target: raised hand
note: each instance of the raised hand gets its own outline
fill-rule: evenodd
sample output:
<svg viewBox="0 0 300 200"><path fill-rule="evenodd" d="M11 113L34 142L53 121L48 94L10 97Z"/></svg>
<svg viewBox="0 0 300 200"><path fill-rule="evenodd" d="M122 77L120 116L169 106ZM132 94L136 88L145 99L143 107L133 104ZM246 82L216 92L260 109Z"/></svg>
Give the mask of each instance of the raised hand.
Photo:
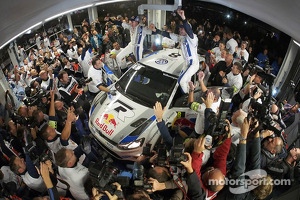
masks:
<svg viewBox="0 0 300 200"><path fill-rule="evenodd" d="M189 90L194 91L195 89L195 87L192 81L190 81L188 82L189 86Z"/></svg>
<svg viewBox="0 0 300 200"><path fill-rule="evenodd" d="M201 71L196 75L198 75L198 79L199 81L203 81L205 77L205 75L203 71Z"/></svg>
<svg viewBox="0 0 300 200"><path fill-rule="evenodd" d="M211 92L209 92L206 99L202 98L202 100L206 106L206 108L211 108L214 101L215 95Z"/></svg>
<svg viewBox="0 0 300 200"><path fill-rule="evenodd" d="M154 113L158 122L161 122L163 118L162 115L163 117L164 109L163 110L162 106L160 102L156 102L155 105L154 107L153 105Z"/></svg>
<svg viewBox="0 0 300 200"><path fill-rule="evenodd" d="M185 15L184 10L179 9L178 8L177 13L182 19L183 20L187 19L185 17Z"/></svg>
<svg viewBox="0 0 300 200"><path fill-rule="evenodd" d="M201 137L197 139L194 143L194 152L201 153L205 150L205 137Z"/></svg>

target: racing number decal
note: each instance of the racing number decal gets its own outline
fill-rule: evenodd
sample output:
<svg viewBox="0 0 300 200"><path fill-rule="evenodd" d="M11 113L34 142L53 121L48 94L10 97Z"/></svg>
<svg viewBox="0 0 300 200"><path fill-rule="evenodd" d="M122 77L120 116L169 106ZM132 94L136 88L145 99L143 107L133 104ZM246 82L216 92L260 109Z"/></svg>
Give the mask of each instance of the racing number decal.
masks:
<svg viewBox="0 0 300 200"><path fill-rule="evenodd" d="M177 112L177 118L181 118L181 114L183 114L181 112Z"/></svg>
<svg viewBox="0 0 300 200"><path fill-rule="evenodd" d="M118 114L117 113L117 118L121 120L123 122L125 122L125 118L130 118L134 117L135 113L131 110L133 110L133 108L129 106L123 102L122 102L118 100L117 100L115 104L113 104L113 110L115 110Z"/></svg>

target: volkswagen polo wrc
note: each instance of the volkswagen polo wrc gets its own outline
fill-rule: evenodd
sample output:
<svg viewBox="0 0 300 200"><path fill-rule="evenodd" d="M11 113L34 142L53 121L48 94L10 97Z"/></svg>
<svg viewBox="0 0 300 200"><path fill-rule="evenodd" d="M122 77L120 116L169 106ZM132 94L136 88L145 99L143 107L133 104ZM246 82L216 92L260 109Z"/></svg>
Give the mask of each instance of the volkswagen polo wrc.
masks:
<svg viewBox="0 0 300 200"><path fill-rule="evenodd" d="M101 147L103 148L116 158L124 160L134 160L142 153L143 147L147 144L151 144L152 148L160 137L159 131L156 125L156 120L153 109L155 102L159 101L165 108L164 119L166 123L171 124L176 117L192 115L191 111L188 107L187 102L187 96L182 93L177 80L180 74L185 67L185 62L179 49L166 49L154 53L136 63L117 81L112 85L110 89L115 91L115 96L101 91L92 102L90 113L89 127L93 136L95 137Z"/></svg>

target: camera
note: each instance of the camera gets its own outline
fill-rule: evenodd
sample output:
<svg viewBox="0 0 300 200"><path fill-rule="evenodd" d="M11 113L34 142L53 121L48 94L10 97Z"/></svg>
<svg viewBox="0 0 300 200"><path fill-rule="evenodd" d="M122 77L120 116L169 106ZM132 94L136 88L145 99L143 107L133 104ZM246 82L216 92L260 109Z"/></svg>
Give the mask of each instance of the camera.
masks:
<svg viewBox="0 0 300 200"><path fill-rule="evenodd" d="M181 161L187 161L188 159L188 158L184 153L184 144L183 146L184 140L180 135L175 135L177 136L173 138L173 145L170 152L169 160L169 164L172 166L181 166Z"/></svg>
<svg viewBox="0 0 300 200"><path fill-rule="evenodd" d="M27 125L28 123L27 119L26 118L19 115L15 113L14 113L10 116L11 118L11 120L17 124Z"/></svg>
<svg viewBox="0 0 300 200"><path fill-rule="evenodd" d="M166 166L167 158L168 157L167 154L166 145L164 144L159 144L157 150L158 148L157 153L158 154L156 164L159 166Z"/></svg>
<svg viewBox="0 0 300 200"><path fill-rule="evenodd" d="M142 155L148 156L152 156L151 151L151 144L147 143L149 144L145 144L147 145L143 147Z"/></svg>
<svg viewBox="0 0 300 200"><path fill-rule="evenodd" d="M135 162L133 168L133 183L135 187L140 187L141 189L141 187L145 189L151 189L152 187L152 185L147 183L147 182L144 177L145 177L144 173L144 169L143 165L139 164L140 163Z"/></svg>
<svg viewBox="0 0 300 200"><path fill-rule="evenodd" d="M52 162L53 162L53 156L51 151L49 150L46 151L42 153L38 156L35 157L37 158L33 158L33 162L35 165L36 166L39 168L40 168L40 162L44 162L44 163L49 160Z"/></svg>
<svg viewBox="0 0 300 200"><path fill-rule="evenodd" d="M36 90L32 88L28 88L30 89L27 89L26 96L23 101L26 106L44 106L41 100L43 99L41 98L48 98L50 97L50 93L45 91L41 89L40 90Z"/></svg>
<svg viewBox="0 0 300 200"><path fill-rule="evenodd" d="M79 86L81 87L86 86L86 84L92 81L92 77L90 77L86 79L82 78L78 79Z"/></svg>
<svg viewBox="0 0 300 200"><path fill-rule="evenodd" d="M117 181L117 174L119 173L119 169L115 167L109 162L105 160L103 161L105 162L96 162L98 163L92 162L90 165L88 171L89 169L89 176L91 179L93 183L94 187L96 187L98 188L100 192L109 191L112 195L116 189L117 188L113 185L111 184Z"/></svg>

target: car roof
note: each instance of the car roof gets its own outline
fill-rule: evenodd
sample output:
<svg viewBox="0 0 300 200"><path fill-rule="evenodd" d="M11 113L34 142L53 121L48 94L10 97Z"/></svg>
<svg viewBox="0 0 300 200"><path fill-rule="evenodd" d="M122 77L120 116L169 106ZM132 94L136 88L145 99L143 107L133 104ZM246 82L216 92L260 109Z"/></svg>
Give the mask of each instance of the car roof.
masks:
<svg viewBox="0 0 300 200"><path fill-rule="evenodd" d="M53 0L49 1L31 0L21 1L17 0L7 1L0 1L0 17L1 21L0 30L0 46L1 46L13 37L17 35L32 26L56 14L58 14L70 9L75 9L79 7L97 3L104 3L117 2L114 0L97 0L99 1L91 0ZM299 15L300 1L291 1L293 0L281 1L268 0L260 1L238 0L197 0L200 1L205 1L223 5L249 15L271 25L292 37L299 42L300 40L300 17Z"/></svg>
<svg viewBox="0 0 300 200"><path fill-rule="evenodd" d="M165 49L158 51L148 55L149 56L144 57L140 62L144 65L151 66L151 67L175 76L178 76L185 65L185 60L184 62L183 56L180 49Z"/></svg>

